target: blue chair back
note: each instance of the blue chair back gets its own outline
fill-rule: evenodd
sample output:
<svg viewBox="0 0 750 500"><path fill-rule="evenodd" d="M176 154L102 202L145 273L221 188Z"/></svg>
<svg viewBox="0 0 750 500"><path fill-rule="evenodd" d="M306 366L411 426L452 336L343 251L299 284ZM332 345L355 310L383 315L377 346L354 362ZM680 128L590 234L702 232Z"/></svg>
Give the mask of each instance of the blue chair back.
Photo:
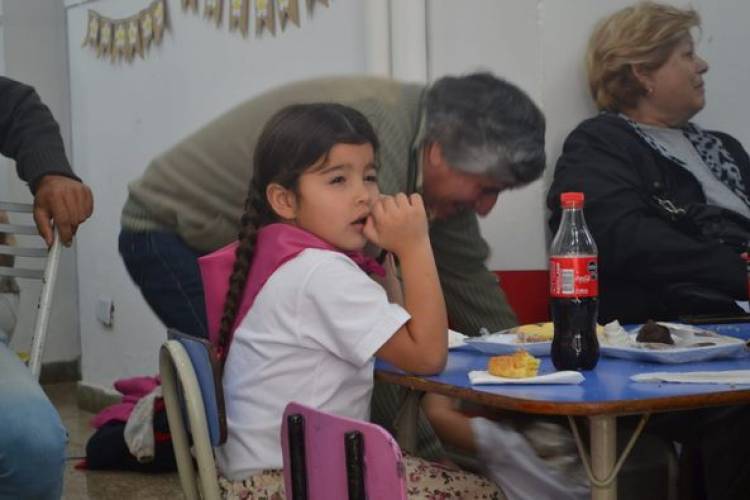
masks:
<svg viewBox="0 0 750 500"><path fill-rule="evenodd" d="M226 416L221 377L221 366L214 347L208 340L185 334L174 329L168 329L168 339L177 341L183 346L189 357L195 373L203 400L211 445L217 447L224 443L227 437ZM183 404L183 415L186 415Z"/></svg>

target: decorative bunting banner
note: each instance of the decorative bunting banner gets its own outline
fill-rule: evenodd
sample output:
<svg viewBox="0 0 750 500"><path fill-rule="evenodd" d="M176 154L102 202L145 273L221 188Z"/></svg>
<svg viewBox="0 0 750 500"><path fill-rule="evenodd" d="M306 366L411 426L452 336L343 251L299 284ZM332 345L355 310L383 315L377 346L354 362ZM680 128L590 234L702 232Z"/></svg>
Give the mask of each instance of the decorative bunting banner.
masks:
<svg viewBox="0 0 750 500"><path fill-rule="evenodd" d="M247 0L229 0L230 5L229 12L229 30L232 31L240 30L243 36L247 36L248 30L249 5Z"/></svg>
<svg viewBox="0 0 750 500"><path fill-rule="evenodd" d="M268 30L272 35L276 35L276 16L274 16L273 4L273 0L255 0L255 32L259 35L262 33L264 28Z"/></svg>
<svg viewBox="0 0 750 500"><path fill-rule="evenodd" d="M251 11L255 11L255 26L256 34L261 35L265 30L275 36L276 31L276 18L277 14L282 31L285 30L290 21L300 27L300 13L299 0L227 0L228 6L228 21L229 31L239 31L243 36L247 36L249 29ZM224 0L204 0L203 14L206 19L220 27ZM181 0L183 11L192 10L198 12L198 0ZM313 5L318 2L328 7L330 0L307 0L308 10L312 12Z"/></svg>
<svg viewBox="0 0 750 500"><path fill-rule="evenodd" d="M105 17L93 10L89 10L85 36L82 43L83 47L88 46L95 50L97 57L108 58L113 62L124 60L132 62L137 54L143 59L152 43L160 44L168 24L166 0L153 0L149 5L138 13L127 18L113 19ZM290 21L299 27L300 23L299 0L228 0L228 22L230 31L238 31L247 36L249 29L251 7L255 12L255 33L260 36L265 30L275 36L277 9L281 31L285 30ZM224 0L204 0L203 16L219 26L221 22ZM183 11L199 12L199 0L180 0ZM330 0L305 0L310 14L317 2L327 7Z"/></svg>
<svg viewBox="0 0 750 500"><path fill-rule="evenodd" d="M83 46L89 45L93 48L97 48L98 44L99 36L100 20L99 16L95 11L89 10L88 14L87 33L82 45Z"/></svg>
<svg viewBox="0 0 750 500"><path fill-rule="evenodd" d="M141 14L139 18L139 23L140 27L143 50L144 51L149 48L152 41L154 37L153 26L153 21L151 11L150 9L145 9Z"/></svg>
<svg viewBox="0 0 750 500"><path fill-rule="evenodd" d="M191 9L196 12L198 11L198 0L181 0L183 10L186 10Z"/></svg>
<svg viewBox="0 0 750 500"><path fill-rule="evenodd" d="M126 23L115 23L114 26L114 38L112 50L112 61L116 61L115 60L125 56L127 40L126 29Z"/></svg>
<svg viewBox="0 0 750 500"><path fill-rule="evenodd" d="M145 52L150 46L152 41L157 44L161 43L167 23L166 6L166 0L154 0L149 6L138 13L128 18L116 19L109 19L92 10L88 12L87 32L83 45L87 45L95 49L98 57L109 57L112 62L124 59L132 63L136 53L145 58ZM189 2L198 0L186 0Z"/></svg>
<svg viewBox="0 0 750 500"><path fill-rule="evenodd" d="M255 0L256 20L256 33L260 35L265 27L271 34L275 34L275 20L273 0Z"/></svg>
<svg viewBox="0 0 750 500"><path fill-rule="evenodd" d="M220 25L221 19L221 15L223 0L205 0L204 9L204 17L206 17L210 20L213 20L217 26Z"/></svg>
<svg viewBox="0 0 750 500"><path fill-rule="evenodd" d="M143 54L143 51L141 43L141 39L138 19L132 17L127 24L127 39L126 58L130 63L132 60L137 52L142 58Z"/></svg>
<svg viewBox="0 0 750 500"><path fill-rule="evenodd" d="M101 56L106 57L110 52L112 41L112 22L105 18L103 18L100 23L100 27L99 42L97 48L97 56Z"/></svg>
<svg viewBox="0 0 750 500"><path fill-rule="evenodd" d="M329 5L329 1L327 0L307 0L308 9L311 11L313 10L315 3L319 2L323 4L324 6L328 7Z"/></svg>
<svg viewBox="0 0 750 500"><path fill-rule="evenodd" d="M166 24L166 9L164 0L156 0L151 8L154 36L154 41L160 45Z"/></svg>
<svg viewBox="0 0 750 500"><path fill-rule="evenodd" d="M299 16L299 9L298 0L278 0L279 16L282 30L285 30L288 21L291 20L296 26L300 27Z"/></svg>

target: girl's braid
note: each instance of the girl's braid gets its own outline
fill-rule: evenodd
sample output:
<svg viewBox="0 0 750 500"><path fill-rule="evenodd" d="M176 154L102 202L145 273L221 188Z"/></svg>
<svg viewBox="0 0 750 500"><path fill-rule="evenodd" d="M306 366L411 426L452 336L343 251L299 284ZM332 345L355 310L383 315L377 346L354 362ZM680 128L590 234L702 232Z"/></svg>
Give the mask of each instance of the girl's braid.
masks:
<svg viewBox="0 0 750 500"><path fill-rule="evenodd" d="M220 324L219 335L219 348L224 360L226 359L231 333L247 281L254 248L256 244L258 229L265 224L269 214L269 210L265 202L265 198L260 195L256 186L253 184L250 189L245 204L245 210L241 218L238 238L239 242L236 250L233 270L229 280L229 288L225 299L223 312Z"/></svg>

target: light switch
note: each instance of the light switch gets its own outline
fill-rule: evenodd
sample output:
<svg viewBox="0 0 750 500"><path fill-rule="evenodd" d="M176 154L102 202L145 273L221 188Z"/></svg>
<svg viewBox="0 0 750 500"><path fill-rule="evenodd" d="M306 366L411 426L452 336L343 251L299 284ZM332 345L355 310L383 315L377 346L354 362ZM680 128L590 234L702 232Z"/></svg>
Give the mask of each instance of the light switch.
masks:
<svg viewBox="0 0 750 500"><path fill-rule="evenodd" d="M96 316L99 321L104 325L108 327L112 327L114 308L114 304L112 298L108 297L99 297L97 303L96 312Z"/></svg>

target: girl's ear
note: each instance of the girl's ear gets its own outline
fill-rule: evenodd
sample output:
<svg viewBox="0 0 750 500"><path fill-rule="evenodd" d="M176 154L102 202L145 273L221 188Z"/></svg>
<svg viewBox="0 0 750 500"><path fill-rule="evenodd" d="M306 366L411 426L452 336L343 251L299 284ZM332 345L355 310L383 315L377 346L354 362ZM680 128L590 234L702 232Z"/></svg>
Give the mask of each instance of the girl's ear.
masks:
<svg viewBox="0 0 750 500"><path fill-rule="evenodd" d="M296 219L297 207L297 200L294 192L276 183L270 183L266 189L266 196L270 206L277 216L286 221L290 221Z"/></svg>

